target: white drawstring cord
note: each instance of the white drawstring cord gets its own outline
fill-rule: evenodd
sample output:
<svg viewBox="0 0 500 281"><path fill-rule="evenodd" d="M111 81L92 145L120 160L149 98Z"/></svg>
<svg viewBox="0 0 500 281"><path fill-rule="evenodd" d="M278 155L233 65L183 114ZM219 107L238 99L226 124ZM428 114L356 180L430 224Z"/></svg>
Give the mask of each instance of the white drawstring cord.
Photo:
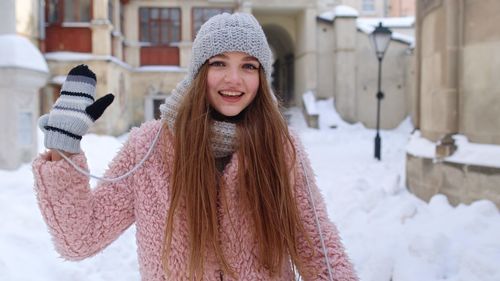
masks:
<svg viewBox="0 0 500 281"><path fill-rule="evenodd" d="M136 166L126 173L120 176L112 178L109 178L101 177L90 174L90 172L82 169L82 168L77 165L72 161L65 155L61 151L57 150L55 150L79 172L82 174L87 176L101 181L114 182L118 181L129 176L142 166L147 159L149 157L157 143L160 135L163 128L163 126L161 126L156 135L149 149L146 154L143 158Z"/></svg>
<svg viewBox="0 0 500 281"><path fill-rule="evenodd" d="M109 178L101 177L93 175L86 171L81 168L72 161L65 155L60 150L55 150L79 172L91 178L103 181L112 182L118 181L129 176L142 166L152 152L157 143L163 127L160 127L151 145L146 154L136 166L132 169L126 173L120 176L113 178ZM319 232L321 244L327 267L330 281L334 281L332 273L331 266L329 259L324 241L323 233L319 221L318 216L309 181L307 172L306 171L301 157L299 156L300 165L305 176L309 197L312 205L316 223Z"/></svg>
<svg viewBox="0 0 500 281"><path fill-rule="evenodd" d="M315 217L316 224L318 229L322 248L325 259L325 262L327 266L329 278L330 281L334 281L330 263L326 248L324 241L322 230L320 225L316 208L312 194L308 177L307 173L304 167L301 155L299 155L299 159L302 170L305 176L307 186L309 195L313 209Z"/></svg>

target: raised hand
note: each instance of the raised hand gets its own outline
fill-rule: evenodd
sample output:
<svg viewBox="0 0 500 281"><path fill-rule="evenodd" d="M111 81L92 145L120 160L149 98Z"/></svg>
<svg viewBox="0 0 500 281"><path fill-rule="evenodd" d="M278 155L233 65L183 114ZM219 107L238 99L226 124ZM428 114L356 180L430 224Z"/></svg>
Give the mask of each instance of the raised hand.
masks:
<svg viewBox="0 0 500 281"><path fill-rule="evenodd" d="M62 86L60 96L49 113L44 115L39 118L39 127L44 131L45 135L44 143L46 148L59 150L71 153L81 153L80 144L83 135L87 133L90 127L103 113L106 108L113 102L114 97L111 93L95 101L95 96L96 76L87 66L82 64L77 66L70 70L65 81Z"/></svg>

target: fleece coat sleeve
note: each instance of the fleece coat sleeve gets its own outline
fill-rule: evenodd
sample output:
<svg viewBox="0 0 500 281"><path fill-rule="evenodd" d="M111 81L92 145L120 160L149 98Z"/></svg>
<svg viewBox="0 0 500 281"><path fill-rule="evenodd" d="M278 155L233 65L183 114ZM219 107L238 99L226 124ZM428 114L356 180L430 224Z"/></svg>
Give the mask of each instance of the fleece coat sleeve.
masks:
<svg viewBox="0 0 500 281"><path fill-rule="evenodd" d="M129 177L117 182L101 182L92 190L89 185L89 178L76 171L66 160L54 161L48 161L48 153L39 155L34 161L32 166L35 182L35 190L39 206L43 217L53 238L56 250L65 258L71 260L79 260L94 255L117 238L120 234L134 222L134 207L133 176ZM115 177L123 174L130 170L137 162L135 153L134 140L136 132L132 131L127 142L111 163L104 177ZM82 153L71 156L71 160L84 169L88 170L86 158Z"/></svg>
<svg viewBox="0 0 500 281"><path fill-rule="evenodd" d="M296 163L294 179L294 186L299 213L299 215L308 239L302 234L298 237L298 251L301 256L301 263L298 267L301 274L305 281L330 280L327 264L320 237L320 228L322 234L325 247L330 265L331 273L334 281L357 281L358 279L352 264L349 259L342 244L339 234L334 224L329 220L325 203L317 186L311 165L303 147L298 138L293 136L296 155Z"/></svg>

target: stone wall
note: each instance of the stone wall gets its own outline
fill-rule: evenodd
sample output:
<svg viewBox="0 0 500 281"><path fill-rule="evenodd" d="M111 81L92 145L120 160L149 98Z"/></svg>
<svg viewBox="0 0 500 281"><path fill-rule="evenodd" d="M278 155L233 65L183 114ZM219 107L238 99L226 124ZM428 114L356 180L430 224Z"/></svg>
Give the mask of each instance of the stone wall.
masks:
<svg viewBox="0 0 500 281"><path fill-rule="evenodd" d="M406 170L407 172L407 185L410 191L425 201L429 201L431 197L438 193L446 195L449 201L453 205L457 205L461 203L469 204L477 200L487 199L495 203L500 210L500 168L488 167L472 165L468 165L446 162L436 162L432 159L417 157L407 154Z"/></svg>
<svg viewBox="0 0 500 281"><path fill-rule="evenodd" d="M473 143L500 145L500 85L497 80L500 75L500 34L497 27L500 20L500 1L492 0L417 0L417 20L416 91L412 113L416 120L415 125L422 133L423 137L438 144L438 150L441 139L460 133ZM500 168L442 162L408 155L406 168L408 189L426 201L436 193L446 194L452 204L467 203L482 199L488 199L500 207Z"/></svg>
<svg viewBox="0 0 500 281"><path fill-rule="evenodd" d="M500 145L500 85L499 81L500 73L500 1L494 0L468 0L463 3L463 24L462 52L460 73L459 122L459 131L468 137L470 141L474 142Z"/></svg>
<svg viewBox="0 0 500 281"><path fill-rule="evenodd" d="M325 98L334 97L336 109L344 120L351 123L360 122L371 129L376 127L378 64L374 49L369 40L369 33L365 30L361 30L357 25L355 16L338 16L331 22L324 19L318 21L316 30L318 34L318 45L317 49L318 63L318 78L316 94L316 98ZM381 103L381 112L380 129L391 129L397 127L410 113L415 93L413 53L409 43L392 39L382 62L382 82L381 89L385 96Z"/></svg>
<svg viewBox="0 0 500 281"><path fill-rule="evenodd" d="M417 38L419 57L418 66L419 110L418 114L419 120L418 124L424 136L430 140L437 141L446 134L455 133L461 133L467 136L471 141L479 143L500 144L500 115L498 111L500 104L500 84L496 82L500 74L500 33L497 26L500 21L500 2L492 0L483 1L477 0L456 0L434 1L427 0L418 3L419 9L418 24L419 34Z"/></svg>

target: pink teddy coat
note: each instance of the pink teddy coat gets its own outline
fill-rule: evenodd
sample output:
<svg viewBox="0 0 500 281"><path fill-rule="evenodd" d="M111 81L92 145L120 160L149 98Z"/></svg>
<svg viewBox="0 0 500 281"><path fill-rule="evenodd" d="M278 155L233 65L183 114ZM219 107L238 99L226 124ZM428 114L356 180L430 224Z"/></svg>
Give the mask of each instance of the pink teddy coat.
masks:
<svg viewBox="0 0 500 281"><path fill-rule="evenodd" d="M164 238L164 228L170 202L169 193L169 179L172 173L173 141L170 137L160 139L152 154L142 167L129 177L115 183L101 182L94 188L90 188L88 177L81 175L65 161L48 161L48 154L42 154L33 161L33 169L37 199L44 219L54 240L56 250L67 260L80 260L94 255L111 243L132 224L136 223L136 240L141 277L143 281L188 280L187 267L189 249L186 218L183 212L174 218L173 246L168 259L168 265L171 272L168 278L164 274L161 260ZM247 210L242 209L238 198L238 162L236 152L222 174L224 184L219 216L222 249L227 260L235 272L237 280L295 280L290 263L284 263L280 277L271 279L267 270L260 265L257 258L257 242L252 233L252 220ZM309 178L335 281L353 281L358 279L342 245L336 228L328 219L324 202L316 185L309 162L299 141L294 137L298 159L302 158ZM315 253L304 239L299 239L299 252L304 254L305 266L318 269L319 274L313 277L304 276L304 280L328 280L328 273L313 210L302 169L295 169L295 182L294 186L300 217L316 249ZM131 131L127 142L109 166L106 177L116 177L132 169L145 155L161 125L161 121L150 121ZM225 275L212 252L206 251L203 280L235 280L230 275ZM72 155L73 162L87 169L86 159L83 154Z"/></svg>

